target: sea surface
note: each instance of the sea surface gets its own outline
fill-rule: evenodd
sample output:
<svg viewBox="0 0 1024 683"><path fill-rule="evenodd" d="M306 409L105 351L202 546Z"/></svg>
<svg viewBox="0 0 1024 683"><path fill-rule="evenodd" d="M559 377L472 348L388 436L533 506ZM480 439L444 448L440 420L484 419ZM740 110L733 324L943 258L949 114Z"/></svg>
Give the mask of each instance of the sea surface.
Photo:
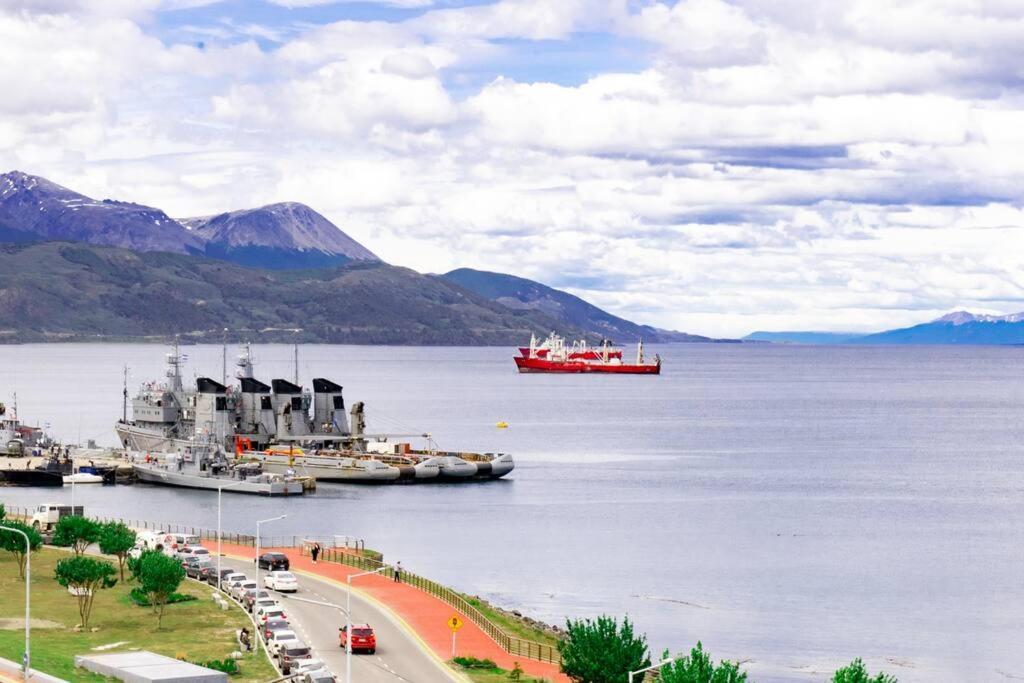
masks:
<svg viewBox="0 0 1024 683"><path fill-rule="evenodd" d="M699 640L715 657L742 660L755 681L824 681L834 668L858 656L906 681L1000 681L1024 676L1024 347L836 347L684 344L649 348L666 359L661 377L517 375L507 348L299 347L299 380L325 375L344 385L347 402L366 401L370 431L430 432L441 448L513 452L519 466L507 480L483 484L373 487L325 485L305 499L274 500L225 494L224 527L252 534L255 519L287 512L271 534L354 534L412 570L556 624L568 616L629 615L657 652L687 650ZM122 367L129 367L129 391L162 375L165 348L154 345L67 345L0 346L0 396L9 401L15 391L23 418L43 422L61 439L115 444L112 423L121 416ZM92 512L215 527L216 495L138 485L113 488L76 487L78 500ZM256 376L293 378L292 346L255 346ZM185 372L221 377L223 351L217 346L191 346ZM0 489L0 501L24 505L70 498L70 490Z"/></svg>

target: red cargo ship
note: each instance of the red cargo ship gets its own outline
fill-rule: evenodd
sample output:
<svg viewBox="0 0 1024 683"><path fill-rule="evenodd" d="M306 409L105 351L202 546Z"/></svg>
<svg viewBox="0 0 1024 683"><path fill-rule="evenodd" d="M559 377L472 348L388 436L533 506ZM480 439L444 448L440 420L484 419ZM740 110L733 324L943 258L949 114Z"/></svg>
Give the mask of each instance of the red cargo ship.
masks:
<svg viewBox="0 0 1024 683"><path fill-rule="evenodd" d="M538 344L536 338L531 338L531 347L519 347L520 355L514 359L520 373L601 373L624 374L660 374L661 360L656 354L654 362L645 361L642 342L638 342L636 363L624 363L622 357L622 350L613 347L606 341L599 347L588 347L585 341L574 342L571 347L566 347L564 339L552 333L542 344Z"/></svg>

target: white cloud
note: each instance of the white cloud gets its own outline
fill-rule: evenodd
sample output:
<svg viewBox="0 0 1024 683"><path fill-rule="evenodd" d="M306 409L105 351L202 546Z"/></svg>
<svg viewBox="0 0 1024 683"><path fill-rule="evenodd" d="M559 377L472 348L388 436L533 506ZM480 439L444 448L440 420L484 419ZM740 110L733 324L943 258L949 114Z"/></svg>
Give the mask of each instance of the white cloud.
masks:
<svg viewBox="0 0 1024 683"><path fill-rule="evenodd" d="M1023 309L1020 188L1024 179L1024 27L1017 2L905 2L879 13L873 1L815 4L777 0L685 0L680 3L512 0L481 6L430 10L405 22L351 21L283 30L238 15L188 27L192 33L248 34L280 42L274 50L261 50L254 41L203 49L159 40L151 34L153 12L200 2L95 3L90 1L0 2L0 166L37 172L87 193L156 204L181 217L290 199L311 204L387 259L433 273L462 265L507 271L562 285L626 317L700 333L736 336L757 328L873 329L911 323L963 306L993 312ZM541 68L515 69L536 59L556 72L596 35L616 50L649 50L642 68L603 66L553 83ZM478 86L464 85L483 58L511 60Z"/></svg>

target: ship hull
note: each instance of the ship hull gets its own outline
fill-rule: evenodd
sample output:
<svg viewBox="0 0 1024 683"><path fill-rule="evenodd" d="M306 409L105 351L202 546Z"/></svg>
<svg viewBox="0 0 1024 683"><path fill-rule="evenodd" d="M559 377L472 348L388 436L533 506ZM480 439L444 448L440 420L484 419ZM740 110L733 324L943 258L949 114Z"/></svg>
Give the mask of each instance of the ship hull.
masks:
<svg viewBox="0 0 1024 683"><path fill-rule="evenodd" d="M237 485L238 479L197 475L169 470L156 465L137 463L133 465L137 479L143 482L160 485L209 490L215 491L221 488L226 492L272 496L302 495L304 491L301 482L245 482Z"/></svg>
<svg viewBox="0 0 1024 683"><path fill-rule="evenodd" d="M520 373L552 373L575 374L593 373L600 374L646 374L659 375L661 367L660 363L646 364L620 364L599 362L569 361L554 361L541 358L533 358L515 357L515 362Z"/></svg>
<svg viewBox="0 0 1024 683"><path fill-rule="evenodd" d="M9 485L13 486L40 487L60 487L64 485L63 476L61 472L57 471L52 471L8 469L0 471L3 476L4 481Z"/></svg>
<svg viewBox="0 0 1024 683"><path fill-rule="evenodd" d="M276 473L286 473L291 470L300 475L313 477L319 482L356 483L391 483L403 478L400 468L373 462L382 467L359 467L362 461L345 458L318 458L292 457L290 463L287 456L270 456L258 457L265 471Z"/></svg>

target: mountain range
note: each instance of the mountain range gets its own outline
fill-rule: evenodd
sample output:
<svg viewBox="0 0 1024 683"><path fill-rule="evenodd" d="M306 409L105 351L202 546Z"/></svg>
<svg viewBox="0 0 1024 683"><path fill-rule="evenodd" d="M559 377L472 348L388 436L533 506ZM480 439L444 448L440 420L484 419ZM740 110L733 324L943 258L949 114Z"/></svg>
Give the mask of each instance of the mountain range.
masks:
<svg viewBox="0 0 1024 683"><path fill-rule="evenodd" d="M999 345L1012 344L1024 344L1024 312L1000 316L972 313L965 311L956 311L929 322L909 327L868 334L817 332L754 332L743 339L749 341L813 344L877 344L881 345L916 344L920 345L951 344Z"/></svg>
<svg viewBox="0 0 1024 683"><path fill-rule="evenodd" d="M621 341L711 341L703 337L640 325L608 313L572 295L532 281L498 273L460 269L444 275L426 275L384 263L377 256L307 205L289 202L201 217L174 219L158 208L106 199L96 200L40 177L16 171L0 175L0 341L58 340L161 339L177 334L199 341L220 341L225 335L238 340L410 344L520 344L554 330L567 337Z"/></svg>

